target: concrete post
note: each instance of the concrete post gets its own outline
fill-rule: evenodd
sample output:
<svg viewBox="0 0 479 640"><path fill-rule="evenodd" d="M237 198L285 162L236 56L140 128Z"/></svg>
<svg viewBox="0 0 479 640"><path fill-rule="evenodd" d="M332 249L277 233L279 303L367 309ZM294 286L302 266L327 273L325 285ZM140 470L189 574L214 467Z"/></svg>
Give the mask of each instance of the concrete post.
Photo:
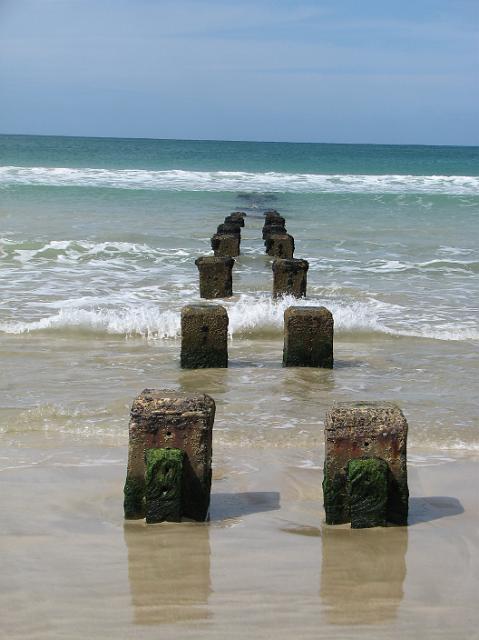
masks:
<svg viewBox="0 0 479 640"><path fill-rule="evenodd" d="M215 402L209 395L188 395L178 391L151 389L146 389L133 401L129 430L129 446L127 474L124 491L124 511L126 519L137 519L145 517L147 506L145 495L148 487L148 507L150 515L154 518L158 504L158 480L165 471L165 461L174 462L176 477L181 455L175 453L159 454L158 450L180 450L184 453L182 466L181 497L181 516L200 521L206 520L209 508L211 481L212 431L215 413ZM177 478L172 482L171 477L167 487L167 492L178 491L178 482Z"/></svg>
<svg viewBox="0 0 479 640"><path fill-rule="evenodd" d="M270 224L268 225L264 225L262 231L262 235L263 241L273 235L283 235L287 233L287 231L284 224Z"/></svg>
<svg viewBox="0 0 479 640"><path fill-rule="evenodd" d="M233 296L232 287L232 270L235 260L231 257L204 256L194 260L199 270L200 290L200 297L208 299L224 298Z"/></svg>
<svg viewBox="0 0 479 640"><path fill-rule="evenodd" d="M212 305L200 304L198 305L189 305L182 308L181 315L181 367L186 369L209 368L226 368L228 364L228 317L226 309L220 305Z"/></svg>
<svg viewBox="0 0 479 640"><path fill-rule="evenodd" d="M241 226L237 223L224 223L217 226L217 234L223 235L226 234L231 234L239 236L241 235Z"/></svg>
<svg viewBox="0 0 479 640"><path fill-rule="evenodd" d="M236 257L240 255L240 236L231 234L214 234L211 239L211 246L214 252L215 257Z"/></svg>
<svg viewBox="0 0 479 640"><path fill-rule="evenodd" d="M240 226L240 227L244 227L245 223L244 219L247 215L243 212L241 212L237 211L239 212L234 212L225 217L225 224L236 224Z"/></svg>
<svg viewBox="0 0 479 640"><path fill-rule="evenodd" d="M292 258L294 253L295 245L293 235L285 234L270 235L265 241L266 253L271 256L281 258Z"/></svg>
<svg viewBox="0 0 479 640"><path fill-rule="evenodd" d="M327 524L339 524L351 521L351 480L356 474L367 474L363 467L349 467L350 483L348 492L348 467L351 461L360 458L378 458L388 465L388 479L386 517L388 522L398 525L406 525L408 513L407 455L406 451L408 426L406 419L398 406L388 402L364 402L348 403L342 402L334 405L326 416L325 425L326 455L324 470L323 490ZM370 482L376 475L377 481L377 496L381 493L383 474L374 469L367 472ZM359 491L358 500L362 499Z"/></svg>
<svg viewBox="0 0 479 640"><path fill-rule="evenodd" d="M283 367L308 367L333 368L333 335L334 323L332 313L324 307L312 307L292 306L285 310L284 317L284 334Z"/></svg>
<svg viewBox="0 0 479 640"><path fill-rule="evenodd" d="M291 295L298 298L306 297L307 279L307 272L309 268L309 264L307 260L293 258L289 259L280 259L275 259L272 265L273 275L273 297L277 297L283 295Z"/></svg>

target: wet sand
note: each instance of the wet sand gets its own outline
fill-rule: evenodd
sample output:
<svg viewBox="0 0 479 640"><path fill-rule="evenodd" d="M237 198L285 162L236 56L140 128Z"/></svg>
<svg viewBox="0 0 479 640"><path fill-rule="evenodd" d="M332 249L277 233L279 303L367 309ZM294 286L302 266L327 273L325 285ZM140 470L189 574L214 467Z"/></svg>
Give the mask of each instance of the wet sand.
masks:
<svg viewBox="0 0 479 640"><path fill-rule="evenodd" d="M323 523L320 465L305 465L303 450L216 447L210 523L145 525L141 522L123 522L122 489L126 465L126 446L86 447L65 436L59 441L44 433L17 441L17 446L0 450L0 458L10 460L0 473L1 510L0 636L13 639L102 638L223 638L429 638L479 638L478 586L479 582L479 457L471 455L449 457L410 450L410 527L352 531L348 526L327 527Z"/></svg>

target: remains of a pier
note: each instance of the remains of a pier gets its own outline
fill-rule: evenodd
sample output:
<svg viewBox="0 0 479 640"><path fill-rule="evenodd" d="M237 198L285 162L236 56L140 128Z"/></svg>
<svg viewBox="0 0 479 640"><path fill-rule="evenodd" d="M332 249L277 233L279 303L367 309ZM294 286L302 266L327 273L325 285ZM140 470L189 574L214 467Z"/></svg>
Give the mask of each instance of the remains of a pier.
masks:
<svg viewBox="0 0 479 640"><path fill-rule="evenodd" d="M280 258L275 260L272 265L273 275L273 297L277 297L283 295L291 295L298 298L306 297L307 277L307 272L309 268L309 264L307 260L293 258L285 259Z"/></svg>
<svg viewBox="0 0 479 640"><path fill-rule="evenodd" d="M240 255L240 236L232 234L214 234L211 239L211 246L214 252L215 257L236 257Z"/></svg>
<svg viewBox="0 0 479 640"><path fill-rule="evenodd" d="M181 314L181 354L180 359L182 368L190 369L207 368L226 368L228 364L228 317L226 309L220 305L195 304L183 307Z"/></svg>
<svg viewBox="0 0 479 640"><path fill-rule="evenodd" d="M283 234L274 234L267 237L265 243L266 253L271 256L281 258L293 258L295 246L294 239L290 234L285 233Z"/></svg>
<svg viewBox="0 0 479 640"><path fill-rule="evenodd" d="M284 313L284 334L283 367L308 367L333 368L333 338L334 324L333 317L330 311L324 307L293 306L286 309Z"/></svg>
<svg viewBox="0 0 479 640"><path fill-rule="evenodd" d="M200 292L200 297L208 299L224 298L233 296L232 289L232 270L235 260L229 256L225 257L213 256L203 256L194 261L199 270Z"/></svg>
<svg viewBox="0 0 479 640"><path fill-rule="evenodd" d="M226 234L231 234L241 236L241 230L240 223L234 222L226 223L219 224L217 228L217 234L223 235Z"/></svg>
<svg viewBox="0 0 479 640"><path fill-rule="evenodd" d="M387 402L364 402L348 403L343 402L334 404L325 418L326 453L323 486L324 503L327 524L339 524L350 522L354 529L386 524L407 525L408 512L407 455L406 449L408 425L403 413L396 404Z"/></svg>
<svg viewBox="0 0 479 640"><path fill-rule="evenodd" d="M215 413L215 402L207 395L190 395L176 391L157 389L146 389L133 401L129 430L129 447L127 475L124 490L124 513L126 519L140 519L146 517L148 523L164 521L178 521L183 517L204 522L208 514L211 484L212 432Z"/></svg>
<svg viewBox="0 0 479 640"><path fill-rule="evenodd" d="M283 235L287 233L287 231L284 224L269 224L263 226L262 233L262 237L264 241L272 235Z"/></svg>

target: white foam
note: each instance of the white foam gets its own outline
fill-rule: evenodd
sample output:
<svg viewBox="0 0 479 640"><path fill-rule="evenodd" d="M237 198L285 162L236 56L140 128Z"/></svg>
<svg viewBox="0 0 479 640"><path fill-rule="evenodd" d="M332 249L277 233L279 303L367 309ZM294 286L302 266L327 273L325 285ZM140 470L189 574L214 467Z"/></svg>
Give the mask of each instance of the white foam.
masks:
<svg viewBox="0 0 479 640"><path fill-rule="evenodd" d="M418 193L465 195L479 195L479 176L416 175L316 174L267 172L261 173L230 171L196 171L174 170L157 171L151 170L51 167L37 167L3 166L0 170L0 186L28 185L61 186L188 191L241 191L319 193L323 192L342 193L389 193L393 194Z"/></svg>
<svg viewBox="0 0 479 640"><path fill-rule="evenodd" d="M0 323L0 332L12 334L54 330L73 330L131 336L139 336L149 339L177 339L180 334L180 309L166 309L151 303L136 302L108 308L79 308L74 305L62 308L52 314L31 322L13 321ZM395 326L393 320L387 320L398 315L399 307L371 299L361 302L313 299L302 300L299 304L306 306L324 305L333 313L336 332L372 332L393 335L448 340L479 340L479 332L476 328L445 324L436 326L424 325L412 329ZM235 301L223 301L228 310L230 337L259 337L270 332L276 336L282 332L284 312L289 306L298 304L298 300L290 296L275 300L266 295L255 296L244 295Z"/></svg>

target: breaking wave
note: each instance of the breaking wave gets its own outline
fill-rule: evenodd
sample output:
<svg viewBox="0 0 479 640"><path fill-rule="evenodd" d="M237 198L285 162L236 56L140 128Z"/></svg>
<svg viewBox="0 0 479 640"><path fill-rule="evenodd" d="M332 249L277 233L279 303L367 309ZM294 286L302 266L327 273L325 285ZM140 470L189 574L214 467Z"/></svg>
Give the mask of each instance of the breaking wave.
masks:
<svg viewBox="0 0 479 640"><path fill-rule="evenodd" d="M399 194L416 193L466 195L479 195L479 177L472 176L416 175L376 175L288 173L268 172L261 173L229 171L144 170L87 168L2 166L0 170L0 187L5 187L18 185L67 187L85 187L182 191L236 191L322 193L370 193Z"/></svg>
<svg viewBox="0 0 479 640"><path fill-rule="evenodd" d="M0 323L0 333L19 334L43 331L71 331L118 335L126 337L142 337L148 339L177 339L180 335L180 310L163 310L157 305L147 303L138 305L129 305L124 307L87 309L71 308L61 309L55 313L31 322L15 321ZM376 300L348 302L325 300L308 299L300 302L305 306L317 306L322 303L333 313L336 331L346 333L379 333L395 336L404 336L443 340L479 340L479 330L474 327L448 324L436 325L424 324L416 327L400 326L394 320L394 306ZM222 303L227 307L229 316L229 330L231 338L258 338L267 336L276 337L282 332L284 311L288 307L298 303L297 299L287 296L276 301L266 296L255 298L245 295L236 300Z"/></svg>

